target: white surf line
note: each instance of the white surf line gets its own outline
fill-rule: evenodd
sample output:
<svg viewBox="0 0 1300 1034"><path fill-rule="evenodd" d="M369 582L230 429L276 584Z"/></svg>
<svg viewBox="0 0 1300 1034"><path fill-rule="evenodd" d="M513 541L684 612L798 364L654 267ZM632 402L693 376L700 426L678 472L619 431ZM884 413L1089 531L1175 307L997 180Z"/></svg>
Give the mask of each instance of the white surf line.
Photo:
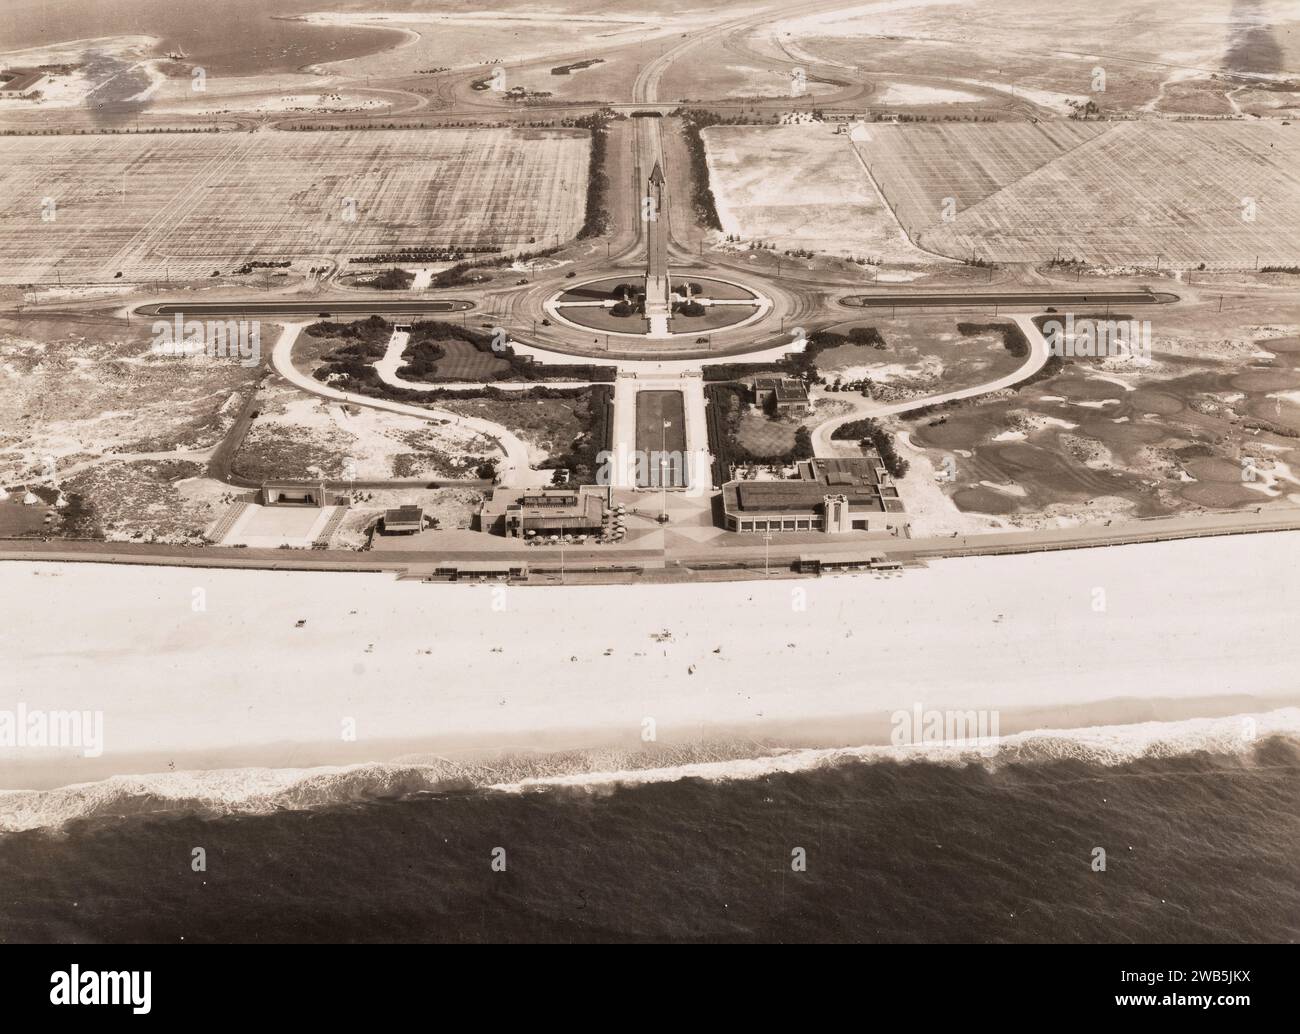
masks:
<svg viewBox="0 0 1300 1034"><path fill-rule="evenodd" d="M1030 345L1030 352L1024 363L1010 374L976 386L891 404L865 404L853 412L822 422L812 432L814 454L818 456L833 456L831 437L834 430L851 421L868 417L885 417L961 399L971 398L990 393L1012 386L1030 377L1045 366L1050 356L1049 346L1030 315L1017 315L1011 317L1024 333Z"/></svg>
<svg viewBox="0 0 1300 1034"><path fill-rule="evenodd" d="M1061 741L1071 744L1078 755L1111 768L1150 755L1153 746L1160 745L1168 752L1206 751L1225 756L1248 754L1260 737L1269 733L1294 734L1300 722L1300 708L1282 707L1276 709L1212 717L1195 717L1172 722L1148 722L1083 726L1047 726L1005 735L978 736L899 744L868 744L846 747L771 748L770 753L717 761L692 762L661 767L587 771L527 777L515 781L490 784L489 789L515 794L543 787L573 787L591 790L601 786L673 782L690 778L718 782L755 779L773 774L803 772L847 762L901 761L915 757L934 762L1010 764L1028 757L1057 756ZM1254 728L1254 736L1242 736L1242 728Z"/></svg>
<svg viewBox="0 0 1300 1034"><path fill-rule="evenodd" d="M333 388L298 370L292 365L292 348L305 323L286 323L272 353L272 364L277 373L294 386L319 397L427 420L447 420L477 431L494 442L503 451L504 459L499 477L500 483L518 486L549 484L553 475L550 470L535 471L530 468L528 448L524 442L501 425L480 418L464 416L447 411L373 398L346 392Z"/></svg>

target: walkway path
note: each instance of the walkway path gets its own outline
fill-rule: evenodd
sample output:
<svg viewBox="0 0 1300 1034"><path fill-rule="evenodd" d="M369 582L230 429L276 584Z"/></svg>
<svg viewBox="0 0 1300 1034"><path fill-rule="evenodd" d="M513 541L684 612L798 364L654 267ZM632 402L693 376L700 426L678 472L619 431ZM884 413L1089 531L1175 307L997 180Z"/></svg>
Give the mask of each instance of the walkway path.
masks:
<svg viewBox="0 0 1300 1034"><path fill-rule="evenodd" d="M703 379L698 373L671 373L659 376L623 372L616 378L614 394L614 417L611 438L611 482L615 488L637 488L636 395L643 391L677 391L682 393L684 418L686 494L695 498L712 490L712 459L708 449L706 401ZM642 458L642 466L653 461L653 454ZM653 446L648 452L657 453L659 447Z"/></svg>
<svg viewBox="0 0 1300 1034"><path fill-rule="evenodd" d="M895 415L956 400L977 397L1012 386L1025 380L1043 368L1050 356L1048 344L1031 317L1025 314L1011 317L1024 333L1030 345L1030 353L1023 364L1009 374L983 384L896 403L878 403L868 400L862 400L856 404L853 412L832 418L816 426L812 431L813 453L818 456L835 456L836 449L832 442L833 432L845 423L868 417L878 418Z"/></svg>
<svg viewBox="0 0 1300 1034"><path fill-rule="evenodd" d="M434 408L384 400L342 391L317 380L294 367L292 361L292 348L305 323L286 323L272 353L272 364L277 373L287 381L302 390L323 398L427 420L450 420L476 431L498 444L504 454L499 475L501 483L516 486L532 486L549 484L552 474L549 470L538 471L530 469L528 447L524 442L501 425L478 418L464 416Z"/></svg>
<svg viewBox="0 0 1300 1034"><path fill-rule="evenodd" d="M507 391L522 391L541 386L561 389L589 387L591 382L574 380L537 382L531 381L442 382L435 383L409 380L399 376L397 372L405 363L402 357L409 343L409 333L404 331L394 331L384 357L373 364L382 382L397 387L419 391L444 390L458 391L471 390L477 391L487 386Z"/></svg>

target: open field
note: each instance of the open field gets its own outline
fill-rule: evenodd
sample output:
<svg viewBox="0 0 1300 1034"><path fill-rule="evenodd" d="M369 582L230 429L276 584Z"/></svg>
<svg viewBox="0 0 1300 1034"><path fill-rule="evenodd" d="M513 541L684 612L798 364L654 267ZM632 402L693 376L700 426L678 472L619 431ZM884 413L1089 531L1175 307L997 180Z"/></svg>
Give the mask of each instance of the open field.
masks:
<svg viewBox="0 0 1300 1034"><path fill-rule="evenodd" d="M0 251L6 258L0 281L12 283L71 280L207 275L255 259L325 259L380 252L398 245L485 244L512 250L561 242L575 235L584 213L589 145L584 130L439 129L359 132L266 132L230 134L19 137L5 139L6 161L0 171Z"/></svg>
<svg viewBox="0 0 1300 1034"><path fill-rule="evenodd" d="M1058 255L1107 266L1167 266L1252 267L1258 257L1260 264L1292 264L1300 252L1300 133L1279 123L1144 123L1028 125L1000 124L870 126L855 146L914 241L926 249L960 258L975 256L994 261L1044 261Z"/></svg>
<svg viewBox="0 0 1300 1034"><path fill-rule="evenodd" d="M1068 113L1068 100L1095 99L1106 113L1145 111L1194 114L1275 113L1297 105L1296 92L1240 90L1247 77L1282 80L1300 66L1296 8L1282 0L1264 0L1240 11L1216 0L1193 0L1173 6L1160 0L1128 0L1120 17L1111 6L1050 7L1034 0L905 0L893 3L864 3L811 15L798 14L753 30L748 43L756 51L849 77L907 78L990 95L997 106L1024 112ZM1098 66L1106 72L1105 90L1093 93L1093 73Z"/></svg>
<svg viewBox="0 0 1300 1034"><path fill-rule="evenodd" d="M443 423L330 402L302 394L294 388L276 386L259 393L259 413L234 460L234 473L256 480L320 478L365 481L370 480L474 477L474 469L485 459L499 453L495 445L477 433L451 422Z"/></svg>
<svg viewBox="0 0 1300 1034"><path fill-rule="evenodd" d="M711 182L724 232L773 244L779 249L805 248L820 253L882 258L897 261L933 261L910 245L855 155L849 135L838 134L827 124L787 126L715 126L704 130Z"/></svg>
<svg viewBox="0 0 1300 1034"><path fill-rule="evenodd" d="M53 533L73 538L102 538L115 541L202 543L205 529L223 512L236 494L227 485L204 478L204 464L172 460L110 462L90 467L63 482L61 487L69 501Z"/></svg>
<svg viewBox="0 0 1300 1034"><path fill-rule="evenodd" d="M528 445L530 465L537 467L551 458L563 456L591 427L590 396L588 392L574 398L540 399L511 398L501 399L445 399L436 403L439 409L465 416L483 419L499 424L514 433Z"/></svg>
<svg viewBox="0 0 1300 1034"><path fill-rule="evenodd" d="M1059 122L1051 123L865 125L856 132L853 145L901 221L914 238L922 229L942 223L945 198L953 197L958 214L1105 132L1108 126L1094 122Z"/></svg>
<svg viewBox="0 0 1300 1034"><path fill-rule="evenodd" d="M835 333L847 334L855 327L874 327L884 339L884 348L849 342L820 351L815 360L817 370L831 387L838 381L846 388L863 380L870 381L874 400L891 402L944 392L991 381L1012 372L1024 361L1009 353L1000 334L993 332L965 335L958 331L959 318L949 315L910 315L834 326ZM983 316L974 322L988 322Z"/></svg>
<svg viewBox="0 0 1300 1034"><path fill-rule="evenodd" d="M31 319L0 321L0 482L11 484L32 479L48 481L47 465L61 478L110 456L123 460L143 454L202 453L216 445L229 429L260 376L259 368L243 366L238 358L180 357L151 354L151 324L87 317L83 320ZM269 339L276 329L266 324L261 328Z"/></svg>

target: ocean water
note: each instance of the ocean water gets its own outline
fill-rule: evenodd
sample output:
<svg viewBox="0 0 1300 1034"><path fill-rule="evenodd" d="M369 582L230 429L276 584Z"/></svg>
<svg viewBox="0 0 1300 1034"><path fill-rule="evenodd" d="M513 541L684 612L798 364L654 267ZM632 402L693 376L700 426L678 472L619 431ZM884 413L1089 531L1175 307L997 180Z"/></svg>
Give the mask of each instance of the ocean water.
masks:
<svg viewBox="0 0 1300 1034"><path fill-rule="evenodd" d="M0 941L284 942L289 941L618 941L1287 942L1300 938L1300 736L1268 730L1245 747L1224 735L1235 721L1012 737L993 752L930 751L910 757L885 748L769 755L614 774L583 773L491 786L417 765L366 766L285 776L228 773L197 779L179 796L177 782L114 781L29 798L25 831L0 834ZM194 848L206 853L206 872L192 871ZM1106 871L1093 871L1097 848L1105 848Z"/></svg>
<svg viewBox="0 0 1300 1034"><path fill-rule="evenodd" d="M403 42L405 33L385 30L339 28L306 24L291 19L307 12L355 9L357 5L337 0L206 0L202 4L177 0L5 0L0 6L0 50L21 49L75 40L121 35L148 35L160 37L159 55L178 51L213 75L244 75L291 72L311 64L354 58L380 52ZM395 9L393 4L379 4L379 9Z"/></svg>

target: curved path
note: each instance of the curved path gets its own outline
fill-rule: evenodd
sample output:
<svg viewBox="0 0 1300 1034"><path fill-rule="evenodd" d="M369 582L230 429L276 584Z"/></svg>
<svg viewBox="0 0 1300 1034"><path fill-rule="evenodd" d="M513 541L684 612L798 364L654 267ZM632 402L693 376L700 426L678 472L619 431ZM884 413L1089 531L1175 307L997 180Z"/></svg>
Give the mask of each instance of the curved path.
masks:
<svg viewBox="0 0 1300 1034"><path fill-rule="evenodd" d="M952 401L976 397L1012 386L1029 378L1045 366L1050 356L1048 343L1029 315L1018 315L1011 317L1024 333L1030 345L1030 352L1024 363L1009 374L979 385L901 402L882 404L866 400L852 412L827 420L813 428L811 433L814 456L835 456L832 433L846 423L868 417L887 417Z"/></svg>
<svg viewBox="0 0 1300 1034"><path fill-rule="evenodd" d="M431 408L372 398L333 388L298 370L292 363L292 347L305 323L290 323L285 325L272 353L272 366L281 377L303 391L328 399L426 420L449 420L476 431L495 442L505 455L498 476L502 483L518 486L549 484L553 473L549 470L535 471L530 468L528 448L524 442L501 425L482 419Z"/></svg>
<svg viewBox="0 0 1300 1034"><path fill-rule="evenodd" d="M564 389L591 387L591 381L573 380L537 382L521 381L449 382L432 382L413 381L402 378L397 372L404 364L403 355L409 343L409 332L397 331L391 336L385 355L373 364L381 381L392 386L417 391L444 390L481 390L484 386L509 391L522 391L537 387Z"/></svg>

